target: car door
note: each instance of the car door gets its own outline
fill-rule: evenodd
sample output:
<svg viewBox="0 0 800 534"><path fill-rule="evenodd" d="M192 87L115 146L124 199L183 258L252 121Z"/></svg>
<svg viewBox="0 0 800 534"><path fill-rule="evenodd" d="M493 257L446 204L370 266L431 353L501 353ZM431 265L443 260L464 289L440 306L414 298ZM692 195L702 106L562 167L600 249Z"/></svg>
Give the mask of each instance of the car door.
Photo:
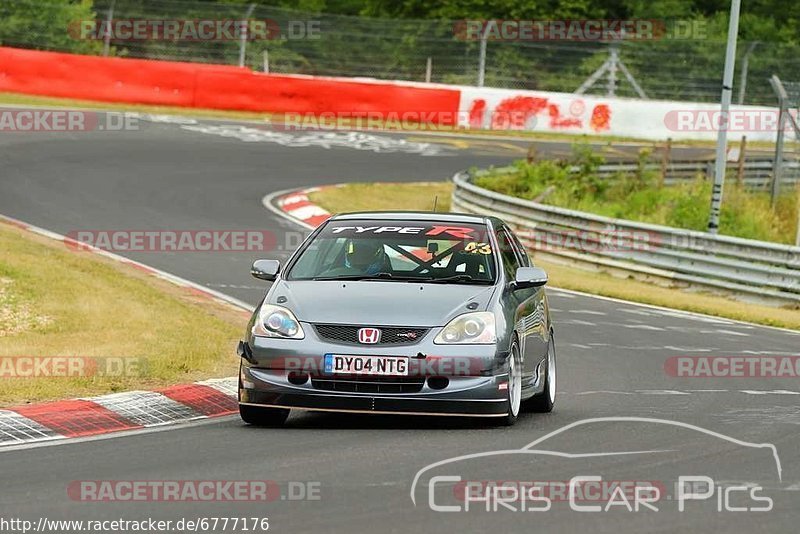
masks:
<svg viewBox="0 0 800 534"><path fill-rule="evenodd" d="M503 225L496 229L495 237L499 248L499 253L506 280L506 287L504 291L504 304L507 320L515 325L515 329L519 335L520 352L522 359L523 387L527 387L530 383L536 364L531 365L531 360L536 358L531 353L529 330L529 316L535 312L535 303L532 299L535 293L534 289L514 289L511 284L515 279L517 269L521 266L523 261L518 252L508 229Z"/></svg>
<svg viewBox="0 0 800 534"><path fill-rule="evenodd" d="M533 379L538 365L547 355L546 308L544 287L539 288L519 289L513 292L517 305L516 317L517 330L520 335L524 360L523 368L526 377ZM524 248L509 227L505 227L501 229L504 235L504 241L508 243L514 255L517 264L521 266L530 266L531 262Z"/></svg>

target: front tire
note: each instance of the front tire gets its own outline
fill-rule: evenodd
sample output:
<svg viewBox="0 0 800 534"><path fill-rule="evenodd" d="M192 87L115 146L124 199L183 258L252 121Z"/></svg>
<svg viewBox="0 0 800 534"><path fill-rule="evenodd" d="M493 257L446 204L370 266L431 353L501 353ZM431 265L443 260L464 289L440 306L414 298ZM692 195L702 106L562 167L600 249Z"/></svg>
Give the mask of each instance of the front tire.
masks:
<svg viewBox="0 0 800 534"><path fill-rule="evenodd" d="M542 413L548 413L552 411L554 406L556 394L556 355L554 335L551 332L548 348L545 377L544 388L542 392L532 397L524 402L524 406L527 411Z"/></svg>
<svg viewBox="0 0 800 534"><path fill-rule="evenodd" d="M269 427L279 427L284 424L290 413L289 409L263 407L239 404L240 417L244 422L254 426Z"/></svg>
<svg viewBox="0 0 800 534"><path fill-rule="evenodd" d="M521 391L522 387L521 372L521 360L517 340L513 340L510 351L509 350L508 373L508 386L507 391L508 395L507 408L507 414L502 420L504 426L512 426L517 422L521 407Z"/></svg>

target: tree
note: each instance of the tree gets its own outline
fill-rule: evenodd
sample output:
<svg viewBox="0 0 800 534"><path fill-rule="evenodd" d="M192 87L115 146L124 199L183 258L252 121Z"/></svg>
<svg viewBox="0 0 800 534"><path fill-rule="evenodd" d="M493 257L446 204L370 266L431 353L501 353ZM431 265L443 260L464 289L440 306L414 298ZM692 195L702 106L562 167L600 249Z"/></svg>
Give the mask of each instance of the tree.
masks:
<svg viewBox="0 0 800 534"><path fill-rule="evenodd" d="M82 21L96 19L91 0L83 0L76 2L65 0L48 0L41 2L34 0L0 0L0 45L29 48L64 51L76 53L97 53L102 47L102 43L79 38L77 33L69 30Z"/></svg>

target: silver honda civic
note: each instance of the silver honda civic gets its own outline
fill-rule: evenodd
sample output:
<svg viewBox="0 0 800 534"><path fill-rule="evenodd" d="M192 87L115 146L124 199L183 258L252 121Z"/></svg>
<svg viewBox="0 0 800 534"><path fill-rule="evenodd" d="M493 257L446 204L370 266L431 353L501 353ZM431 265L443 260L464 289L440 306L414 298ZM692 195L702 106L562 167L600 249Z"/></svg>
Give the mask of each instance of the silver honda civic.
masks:
<svg viewBox="0 0 800 534"><path fill-rule="evenodd" d="M501 219L474 215L415 212L372 212L335 215L315 230L282 266L277 260L257 260L250 271L254 277L273 282L248 323L245 340L240 341L239 407L242 420L253 425L274 426L284 424L291 409L361 413L491 417L506 425L513 425L522 411L550 412L556 396L556 351L545 286L548 275L533 265L519 240Z"/></svg>

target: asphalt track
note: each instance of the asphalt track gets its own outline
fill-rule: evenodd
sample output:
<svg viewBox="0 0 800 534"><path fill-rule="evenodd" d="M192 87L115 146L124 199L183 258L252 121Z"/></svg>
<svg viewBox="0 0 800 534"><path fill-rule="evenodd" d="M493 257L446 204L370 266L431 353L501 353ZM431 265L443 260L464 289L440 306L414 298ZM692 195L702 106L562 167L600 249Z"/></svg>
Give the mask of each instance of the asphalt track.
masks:
<svg viewBox="0 0 800 534"><path fill-rule="evenodd" d="M281 532L582 532L711 532L795 532L800 515L800 449L798 442L800 388L796 379L673 378L664 371L665 360L671 356L798 355L800 336L787 332L552 290L551 299L558 338L559 396L554 413L542 416L526 415L513 428L496 428L487 423L463 420L294 413L283 430L248 428L235 417L154 432L121 434L106 438L0 452L0 508L3 516L30 519L170 519L210 517L270 517L270 531ZM274 232L279 244L291 240L298 229L261 207L262 196L282 189L351 181L439 180L470 166L500 165L524 154L527 143L416 135L382 135L381 153L346 147L296 146L189 130L177 124L142 121L137 131L62 133L0 133L0 213L61 233L89 229L259 229ZM726 511L716 498L690 502L681 514L674 499L659 501L658 510L578 512L556 498L549 511L519 512L500 506L498 511L432 512L426 485L419 485L410 499L415 475L430 464L458 456L498 450L511 452L448 464L422 474L422 483L434 472L474 480L565 481L576 475L601 475L605 480L660 480L668 490L678 476L707 475L722 487L744 483L761 486L775 504L771 512ZM274 480L283 496L272 503L77 502L66 494L71 481L81 480ZM124 255L255 304L264 290L248 274L249 264L259 253L173 253L138 252ZM572 456L524 455L512 452L566 425L589 418L656 418L660 420L599 421L573 428L536 446ZM435 145L438 156L385 149L408 137ZM288 482L318 482L319 500L291 500ZM436 485L436 503L455 504L452 486ZM719 435L750 443L775 445L782 471L778 477L776 458L765 449L741 445ZM543 143L539 152L568 153L566 143ZM755 506L761 504L737 496L730 506ZM638 454L595 456L595 453L646 451ZM282 244L270 256L285 257ZM678 427L667 422L685 423L699 428Z"/></svg>

